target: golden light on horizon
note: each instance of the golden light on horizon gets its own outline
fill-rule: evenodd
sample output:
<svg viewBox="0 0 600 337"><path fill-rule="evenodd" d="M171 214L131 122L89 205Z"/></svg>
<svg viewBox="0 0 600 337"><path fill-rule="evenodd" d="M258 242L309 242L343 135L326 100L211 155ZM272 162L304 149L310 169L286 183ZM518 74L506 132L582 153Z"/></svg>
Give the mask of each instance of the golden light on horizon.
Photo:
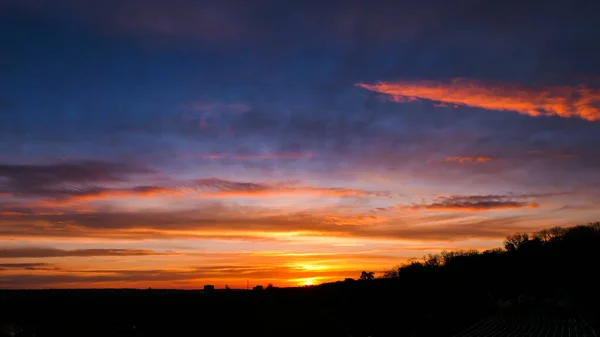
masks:
<svg viewBox="0 0 600 337"><path fill-rule="evenodd" d="M297 285L302 286L312 286L317 284L318 282L318 278L316 277L313 277L309 278L305 278L293 280L292 281L296 282Z"/></svg>

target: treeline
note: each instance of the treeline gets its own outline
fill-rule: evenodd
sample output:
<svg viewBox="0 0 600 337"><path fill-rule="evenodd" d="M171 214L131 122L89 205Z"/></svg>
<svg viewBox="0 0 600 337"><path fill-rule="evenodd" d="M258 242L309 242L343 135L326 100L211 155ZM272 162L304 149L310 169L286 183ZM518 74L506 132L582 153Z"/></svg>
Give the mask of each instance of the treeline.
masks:
<svg viewBox="0 0 600 337"><path fill-rule="evenodd" d="M495 298L514 298L522 294L539 297L572 300L576 306L589 308L598 305L593 302L600 299L597 272L600 266L600 222L566 228L556 227L529 234L525 233L517 233L506 238L504 247L481 252L474 250L443 252L426 256L421 260L412 260L405 264L387 271L383 274L383 278L394 280L413 281L436 279L441 284L450 284L457 280L476 280L486 292Z"/></svg>

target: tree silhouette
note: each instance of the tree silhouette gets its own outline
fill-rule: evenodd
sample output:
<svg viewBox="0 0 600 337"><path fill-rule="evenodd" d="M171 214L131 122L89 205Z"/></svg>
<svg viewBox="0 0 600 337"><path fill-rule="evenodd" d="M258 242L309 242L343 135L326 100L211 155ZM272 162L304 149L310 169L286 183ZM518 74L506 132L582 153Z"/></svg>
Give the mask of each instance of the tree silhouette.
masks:
<svg viewBox="0 0 600 337"><path fill-rule="evenodd" d="M374 278L374 272L372 272L362 271L360 278L360 280L373 280Z"/></svg>
<svg viewBox="0 0 600 337"><path fill-rule="evenodd" d="M508 251L515 251L517 250L529 241L529 235L526 233L517 233L515 234L507 237L504 243L505 249Z"/></svg>

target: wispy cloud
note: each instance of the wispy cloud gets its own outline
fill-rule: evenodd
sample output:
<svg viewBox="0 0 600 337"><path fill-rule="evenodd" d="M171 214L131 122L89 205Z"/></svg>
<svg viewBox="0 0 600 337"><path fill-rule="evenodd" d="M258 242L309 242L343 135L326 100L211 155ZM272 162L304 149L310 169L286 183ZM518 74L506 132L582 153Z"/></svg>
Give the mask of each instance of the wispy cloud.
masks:
<svg viewBox="0 0 600 337"><path fill-rule="evenodd" d="M398 214L389 218L368 214L352 216L341 216L311 212L282 212L275 214L270 210L258 208L243 208L222 205L213 207L203 207L196 210L180 211L122 211L118 212L100 211L84 213L72 213L22 216L20 223L6 219L0 220L0 237L18 238L53 237L76 237L136 240L144 239L185 238L254 241L266 241L270 240L284 242L300 237L349 237L394 240L456 240L470 238L486 238L499 239L530 224L522 222L520 217L508 219L501 223L481 227L477 224L471 225L463 218L461 226L457 225L458 218L440 219L425 226L414 226L421 219ZM444 210L477 211L524 207L533 207L531 202L513 200L492 196L440 198L429 204L405 206L409 210Z"/></svg>
<svg viewBox="0 0 600 337"><path fill-rule="evenodd" d="M284 152L282 153L255 153L239 154L217 153L187 153L183 154L184 157L188 157L206 159L233 159L240 160L281 159L295 159L310 158L314 157L314 154L310 152Z"/></svg>
<svg viewBox="0 0 600 337"><path fill-rule="evenodd" d="M50 265L45 263L0 263L0 271L5 270L46 270L48 269Z"/></svg>
<svg viewBox="0 0 600 337"><path fill-rule="evenodd" d="M251 107L245 104L237 103L203 103L197 102L195 103L182 104L182 108L190 110L201 111L224 111L243 112L247 111L251 109Z"/></svg>
<svg viewBox="0 0 600 337"><path fill-rule="evenodd" d="M57 193L55 196L59 199L57 203L58 205L89 201L128 198L150 198L158 196L178 196L183 194L182 192L172 189L163 187L151 186L136 186L129 188L101 188L97 187L87 188L75 188L65 189ZM46 204L51 204L53 201L46 201Z"/></svg>
<svg viewBox="0 0 600 337"><path fill-rule="evenodd" d="M526 153L528 156L535 157L543 158L560 159L573 159L580 158L580 155L576 153L564 152L557 152L539 151L535 150L533 151L529 151Z"/></svg>
<svg viewBox="0 0 600 337"><path fill-rule="evenodd" d="M398 102L403 102L412 99L423 99L445 104L462 105L489 110L512 111L535 117L542 116L559 116L564 118L575 117L590 121L600 120L600 90L583 86L574 87L560 86L536 87L510 83L498 83L459 78L449 82L435 81L409 81L381 82L373 84L360 83L356 85L369 90L390 95Z"/></svg>
<svg viewBox="0 0 600 337"><path fill-rule="evenodd" d="M271 184L265 183L243 182L224 180L216 178L209 178L196 181L194 185L180 188L187 192L195 192L204 197L262 197L284 195L306 195L329 196L384 196L388 193L382 192L374 192L354 189L342 188L338 188L290 186L283 184Z"/></svg>
<svg viewBox="0 0 600 337"><path fill-rule="evenodd" d="M130 198L140 199L172 197L197 198L265 198L286 195L326 197L370 196L375 197L389 197L390 193L383 191L370 191L346 188L303 186L299 186L297 181L271 182L246 182L225 180L216 178L205 178L186 182L178 186L173 183L169 186L136 186L117 188L83 185L48 184L35 187L16 185L10 187L14 194L43 198L32 202L0 205L0 214L13 217L32 215L52 214L57 212L56 208L76 206L91 202L103 200L109 201Z"/></svg>
<svg viewBox="0 0 600 337"><path fill-rule="evenodd" d="M457 156L455 157L448 157L444 160L447 162L456 162L461 164L468 163L483 163L495 160L495 158L494 157L486 156L477 156L473 157L465 156Z"/></svg>
<svg viewBox="0 0 600 337"><path fill-rule="evenodd" d="M51 248L35 247L27 247L25 248L10 248L0 249L0 258L38 258L61 257L82 257L105 256L140 256L163 255L168 255L173 253L167 252L162 253L146 249L83 249L67 250Z"/></svg>
<svg viewBox="0 0 600 337"><path fill-rule="evenodd" d="M528 208L537 208L539 204L526 200L528 197L518 196L492 195L474 195L470 196L458 196L438 197L433 202L426 204L413 205L407 208L414 210L450 211L467 211L476 212L498 210L504 210Z"/></svg>
<svg viewBox="0 0 600 337"><path fill-rule="evenodd" d="M69 191L71 187L80 184L116 183L125 181L130 177L139 174L151 174L152 170L121 163L116 163L96 161L81 161L44 165L0 165L0 178L4 178L6 182L0 188L6 189L1 193L20 196L54 196L62 194L70 194L77 191Z"/></svg>

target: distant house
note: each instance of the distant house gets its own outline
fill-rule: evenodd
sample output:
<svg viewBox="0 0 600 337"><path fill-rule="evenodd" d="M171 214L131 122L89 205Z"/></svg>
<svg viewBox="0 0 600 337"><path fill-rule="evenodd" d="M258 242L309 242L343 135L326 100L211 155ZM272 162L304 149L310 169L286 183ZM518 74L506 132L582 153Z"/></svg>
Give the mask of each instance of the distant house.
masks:
<svg viewBox="0 0 600 337"><path fill-rule="evenodd" d="M257 291L261 291L263 290L263 286L262 285L258 285L252 288L254 289L252 290Z"/></svg>
<svg viewBox="0 0 600 337"><path fill-rule="evenodd" d="M204 285L204 293L210 293L214 292L214 285Z"/></svg>

